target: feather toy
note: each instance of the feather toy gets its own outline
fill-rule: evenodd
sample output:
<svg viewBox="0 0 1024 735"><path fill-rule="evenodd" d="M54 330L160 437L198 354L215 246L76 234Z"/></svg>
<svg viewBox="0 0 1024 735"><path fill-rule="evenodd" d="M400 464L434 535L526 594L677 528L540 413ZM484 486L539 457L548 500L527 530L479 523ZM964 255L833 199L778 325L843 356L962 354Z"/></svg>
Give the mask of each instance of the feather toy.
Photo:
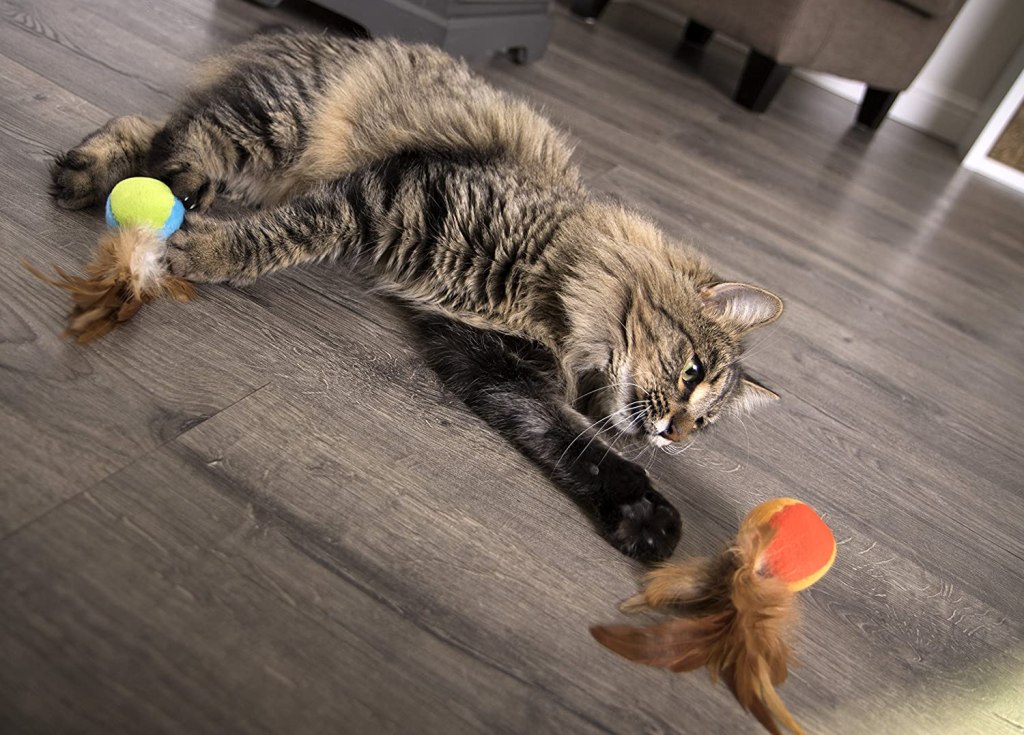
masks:
<svg viewBox="0 0 1024 735"><path fill-rule="evenodd" d="M837 548L831 530L808 505L783 497L758 506L746 518L735 540L716 558L699 557L657 568L646 576L644 590L622 604L625 612L652 610L669 612L674 615L649 626L615 625L595 626L590 631L601 644L629 660L681 672L707 667L713 681L723 680L740 703L773 735L781 735L780 725L797 735L804 733L775 690L787 677L791 656L789 637L796 622L795 593L820 579L833 564Z"/></svg>
<svg viewBox="0 0 1024 735"><path fill-rule="evenodd" d="M169 298L182 302L189 301L195 294L190 282L167 273L162 261L167 238L183 224L184 208L166 185L154 179L137 177L123 180L115 186L107 200L106 221L113 228L100 237L91 262L85 267L83 276L70 275L54 265L55 276L48 276L23 259L22 264L36 277L71 294L72 308L64 334L83 344L97 338L131 319L144 304L158 298Z"/></svg>

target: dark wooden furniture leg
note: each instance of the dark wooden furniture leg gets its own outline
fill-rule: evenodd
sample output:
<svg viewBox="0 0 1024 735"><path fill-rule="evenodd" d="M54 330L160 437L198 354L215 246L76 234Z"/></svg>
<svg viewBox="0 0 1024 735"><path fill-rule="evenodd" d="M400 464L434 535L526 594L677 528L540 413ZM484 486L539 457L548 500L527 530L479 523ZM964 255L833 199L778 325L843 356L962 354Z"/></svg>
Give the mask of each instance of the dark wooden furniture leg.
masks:
<svg viewBox="0 0 1024 735"><path fill-rule="evenodd" d="M611 0L572 0L570 4L570 9L573 14L582 19L588 22L595 22Z"/></svg>
<svg viewBox="0 0 1024 735"><path fill-rule="evenodd" d="M857 123L872 130L877 129L885 118L899 93L872 87L868 87L863 98L858 112Z"/></svg>
<svg viewBox="0 0 1024 735"><path fill-rule="evenodd" d="M704 48L713 35L714 30L691 19L685 29L684 34L676 50L676 57L688 62L695 63L701 58Z"/></svg>
<svg viewBox="0 0 1024 735"><path fill-rule="evenodd" d="M742 106L754 112L762 112L766 110L790 72L791 67L778 63L773 59L753 49L749 53L735 97L735 101Z"/></svg>

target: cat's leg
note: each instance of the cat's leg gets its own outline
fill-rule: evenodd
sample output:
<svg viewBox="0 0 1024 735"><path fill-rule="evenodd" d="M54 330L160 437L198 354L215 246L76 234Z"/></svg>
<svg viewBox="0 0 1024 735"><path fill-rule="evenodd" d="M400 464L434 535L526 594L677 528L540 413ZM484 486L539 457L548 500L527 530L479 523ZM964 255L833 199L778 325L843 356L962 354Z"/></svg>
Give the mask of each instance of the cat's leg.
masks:
<svg viewBox="0 0 1024 735"><path fill-rule="evenodd" d="M258 211L233 219L222 219L193 214L186 217L184 227L168 239L165 262L173 275L195 282L245 284L263 275L295 265L341 257L351 252L369 238L371 213L364 207L356 209L337 185L320 187L297 197L285 205Z"/></svg>
<svg viewBox="0 0 1024 735"><path fill-rule="evenodd" d="M450 378L468 405L518 446L528 456L551 473L553 480L593 513L603 534L617 548L637 558L652 560L666 557L678 541L680 521L676 510L652 488L644 470L618 456L587 426L591 423L566 404L562 392L544 372L505 348L500 336L455 323L448 330L437 328L437 370ZM356 254L364 246L372 250L403 235L401 230L381 229L389 211L384 181L376 170L371 174L358 174L315 188L284 205L227 221L191 214L183 229L169 238L165 262L174 275L198 282L249 282L264 274L299 264ZM421 252L410 252L408 262L423 264Z"/></svg>
<svg viewBox="0 0 1024 735"><path fill-rule="evenodd" d="M102 203L116 183L125 178L143 174L154 137L160 129L160 124L139 116L116 117L88 136L72 149L55 157L51 165L52 193L58 205L68 209L78 209Z"/></svg>
<svg viewBox="0 0 1024 735"><path fill-rule="evenodd" d="M113 119L66 154L57 156L52 167L53 189L58 203L70 209L101 203L117 181L133 175L147 175L164 181L189 210L205 211L229 182L248 204L263 205L283 201L306 182L292 164L301 153L305 138L304 121L314 98L281 91L280 97L237 86L249 78L241 76L188 95L163 126L136 116ZM265 86L273 88L272 79Z"/></svg>
<svg viewBox="0 0 1024 735"><path fill-rule="evenodd" d="M554 378L554 364L547 352L527 342L431 315L416 317L422 328L423 348L429 362L448 387L461 397L469 407L541 468L562 489L592 515L600 532L617 550L647 563L664 559L671 554L680 537L680 516L674 507L653 488L645 470L619 456L591 426L592 422L567 405Z"/></svg>
<svg viewBox="0 0 1024 735"><path fill-rule="evenodd" d="M178 113L163 126L140 116L126 116L113 119L66 153L56 156L51 166L52 192L58 204L71 210L102 203L116 183L125 178L144 175L164 180L187 208L207 209L215 197L215 184L236 164L238 153L225 133L201 118Z"/></svg>
<svg viewBox="0 0 1024 735"><path fill-rule="evenodd" d="M210 119L201 106L196 109L186 107L174 115L155 135L146 161L147 175L163 180L188 210L205 211L211 206L227 177L237 169L244 152L237 146L230 130Z"/></svg>

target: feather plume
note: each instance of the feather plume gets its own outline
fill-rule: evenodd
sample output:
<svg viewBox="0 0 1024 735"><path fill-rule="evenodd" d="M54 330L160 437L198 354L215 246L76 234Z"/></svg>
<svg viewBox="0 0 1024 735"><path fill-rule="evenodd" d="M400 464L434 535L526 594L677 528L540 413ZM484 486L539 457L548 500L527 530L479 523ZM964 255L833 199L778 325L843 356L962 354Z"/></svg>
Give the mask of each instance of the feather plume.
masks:
<svg viewBox="0 0 1024 735"><path fill-rule="evenodd" d="M644 591L624 603L623 610L634 612L648 609L672 612L674 616L645 627L626 625L595 626L590 631L601 644L630 660L679 672L707 667L713 681L723 680L741 705L773 735L781 735L780 724L796 735L803 733L774 688L786 680L791 653L788 637L796 618L794 595L783 581L762 574L763 553L774 534L770 526L764 525L742 530L733 544L715 559L698 558L657 568L646 576Z"/></svg>
<svg viewBox="0 0 1024 735"><path fill-rule="evenodd" d="M64 334L83 344L97 338L131 319L145 303L164 296L183 303L194 297L194 289L189 282L167 273L161 261L166 243L154 230L146 228L124 228L109 231L100 238L91 262L84 268L84 276L71 275L54 265L55 276L48 276L23 259L22 265L38 278L71 293L72 308Z"/></svg>

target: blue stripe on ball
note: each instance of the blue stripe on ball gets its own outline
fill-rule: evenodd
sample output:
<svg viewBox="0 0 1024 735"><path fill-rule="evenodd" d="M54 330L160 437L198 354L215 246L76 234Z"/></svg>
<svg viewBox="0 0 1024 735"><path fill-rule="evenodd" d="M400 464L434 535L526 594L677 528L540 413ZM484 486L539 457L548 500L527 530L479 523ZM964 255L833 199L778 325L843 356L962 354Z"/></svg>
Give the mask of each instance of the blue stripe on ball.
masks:
<svg viewBox="0 0 1024 735"><path fill-rule="evenodd" d="M164 225L159 233L162 238L167 238L181 227L184 218L185 210L181 201L175 197L173 203L170 213Z"/></svg>
<svg viewBox="0 0 1024 735"><path fill-rule="evenodd" d="M105 220L108 226L112 228L117 228L119 225L113 214L110 197L108 196L105 207Z"/></svg>

